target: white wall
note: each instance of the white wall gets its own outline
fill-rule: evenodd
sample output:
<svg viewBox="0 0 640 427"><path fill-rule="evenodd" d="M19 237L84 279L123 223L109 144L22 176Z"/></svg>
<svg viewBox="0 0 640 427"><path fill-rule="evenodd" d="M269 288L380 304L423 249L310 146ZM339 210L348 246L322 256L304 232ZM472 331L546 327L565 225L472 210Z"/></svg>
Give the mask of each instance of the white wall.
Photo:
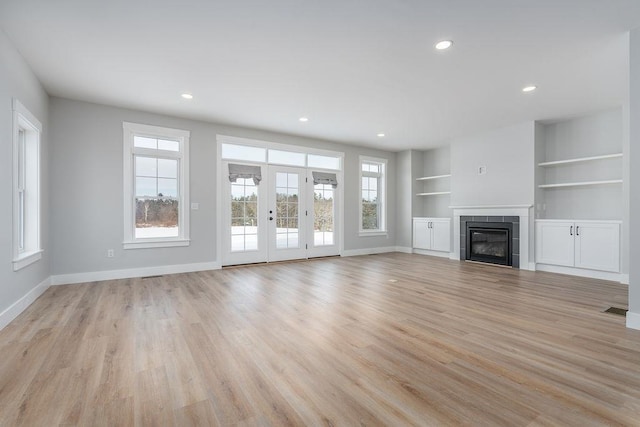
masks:
<svg viewBox="0 0 640 427"><path fill-rule="evenodd" d="M0 206L0 280L0 314L26 295L50 275L49 226L49 209L48 162L49 144L48 97L38 80L18 52L12 45L4 33L0 31L0 198L3 202ZM43 132L41 138L41 207L42 217L41 232L42 246L45 251L41 260L17 272L13 272L13 263L12 233L13 227L12 210L13 190L12 186L13 156L13 143L12 138L13 120L12 99L17 98L43 125Z"/></svg>
<svg viewBox="0 0 640 427"><path fill-rule="evenodd" d="M640 226L637 221L640 216L640 28L630 32L630 100L629 116L630 132L629 155L629 174L630 210L629 215L631 219L629 226L629 257L630 261L629 272L630 279L629 292L629 312L627 316L627 325L640 329L640 261Z"/></svg>
<svg viewBox="0 0 640 427"><path fill-rule="evenodd" d="M53 273L57 275L169 265L201 263L220 261L216 250L216 198L217 166L216 135L220 134L345 152L345 250L352 250L395 246L396 242L396 154L387 152L310 139L166 116L52 97L50 106L52 129L52 175ZM200 204L198 211L191 211L190 235L192 244L188 247L153 249L123 250L123 204L122 125L124 121L190 130L190 202ZM388 159L387 219L389 230L388 236L358 237L359 211L359 158L360 154ZM106 249L115 249L115 258L106 258Z"/></svg>
<svg viewBox="0 0 640 427"><path fill-rule="evenodd" d="M397 175L396 182L398 186L398 191L396 191L396 219L397 217L396 232L397 238L396 245L407 248L412 246L412 205L414 181L412 174L412 151L409 150L397 153Z"/></svg>
<svg viewBox="0 0 640 427"><path fill-rule="evenodd" d="M451 144L451 205L456 206L517 205L532 205L534 201L534 122L526 122L471 137L456 139ZM486 175L477 175L479 166L486 166Z"/></svg>

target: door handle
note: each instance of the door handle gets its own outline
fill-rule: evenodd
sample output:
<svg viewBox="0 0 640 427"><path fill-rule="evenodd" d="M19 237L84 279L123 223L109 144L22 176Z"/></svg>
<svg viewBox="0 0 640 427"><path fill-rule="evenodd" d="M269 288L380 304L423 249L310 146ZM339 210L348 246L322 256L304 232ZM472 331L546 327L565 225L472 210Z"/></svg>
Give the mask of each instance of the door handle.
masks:
<svg viewBox="0 0 640 427"><path fill-rule="evenodd" d="M269 217L269 220L272 221L273 219L273 217Z"/></svg>
<svg viewBox="0 0 640 427"><path fill-rule="evenodd" d="M573 226L570 226L570 235L573 235Z"/></svg>
<svg viewBox="0 0 640 427"><path fill-rule="evenodd" d="M581 235L579 233L579 226L576 226L576 236L577 236Z"/></svg>

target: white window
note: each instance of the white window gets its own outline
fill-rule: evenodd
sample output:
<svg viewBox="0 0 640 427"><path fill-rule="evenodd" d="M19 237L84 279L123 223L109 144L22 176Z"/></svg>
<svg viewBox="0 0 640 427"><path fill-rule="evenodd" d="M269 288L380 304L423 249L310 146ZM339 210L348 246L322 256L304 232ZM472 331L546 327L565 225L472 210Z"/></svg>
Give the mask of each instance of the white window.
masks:
<svg viewBox="0 0 640 427"><path fill-rule="evenodd" d="M382 235L386 234L386 205L385 201L386 197L386 159L379 159L369 158L360 156L360 191L361 195L360 212L360 235Z"/></svg>
<svg viewBox="0 0 640 427"><path fill-rule="evenodd" d="M14 189L13 208L13 239L14 243L13 258L14 272L42 258L42 251L40 243L40 161L39 157L40 147L40 137L42 130L42 125L19 101L14 99L13 104L14 117L13 134L13 185Z"/></svg>
<svg viewBox="0 0 640 427"><path fill-rule="evenodd" d="M190 132L181 130L123 122L124 134L124 249L178 246L189 246L189 231L188 168L189 158L188 151Z"/></svg>

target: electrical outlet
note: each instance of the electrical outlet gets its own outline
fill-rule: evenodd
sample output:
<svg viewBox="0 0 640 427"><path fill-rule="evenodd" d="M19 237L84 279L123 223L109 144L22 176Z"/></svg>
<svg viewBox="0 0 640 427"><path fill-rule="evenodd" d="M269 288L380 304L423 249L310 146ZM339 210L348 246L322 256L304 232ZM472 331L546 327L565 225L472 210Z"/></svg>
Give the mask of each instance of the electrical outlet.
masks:
<svg viewBox="0 0 640 427"><path fill-rule="evenodd" d="M199 210L199 203L191 203L191 210Z"/></svg>
<svg viewBox="0 0 640 427"><path fill-rule="evenodd" d="M487 173L487 167L485 166L479 166L477 170L478 174L479 175L483 175Z"/></svg>
<svg viewBox="0 0 640 427"><path fill-rule="evenodd" d="M107 252L107 257L109 258L113 258L115 256L114 251L113 249L108 249Z"/></svg>

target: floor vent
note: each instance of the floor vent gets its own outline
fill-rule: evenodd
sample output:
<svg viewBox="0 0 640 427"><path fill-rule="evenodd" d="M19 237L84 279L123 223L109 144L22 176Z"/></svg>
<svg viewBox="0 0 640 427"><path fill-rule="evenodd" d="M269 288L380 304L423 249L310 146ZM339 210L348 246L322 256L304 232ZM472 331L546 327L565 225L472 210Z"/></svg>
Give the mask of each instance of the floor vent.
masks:
<svg viewBox="0 0 640 427"><path fill-rule="evenodd" d="M603 311L606 313L610 313L625 316L628 310L626 309L621 308L617 307L610 307L607 309Z"/></svg>
<svg viewBox="0 0 640 427"><path fill-rule="evenodd" d="M153 276L147 276L140 278L143 280L157 278L164 277L161 275L155 275Z"/></svg>

